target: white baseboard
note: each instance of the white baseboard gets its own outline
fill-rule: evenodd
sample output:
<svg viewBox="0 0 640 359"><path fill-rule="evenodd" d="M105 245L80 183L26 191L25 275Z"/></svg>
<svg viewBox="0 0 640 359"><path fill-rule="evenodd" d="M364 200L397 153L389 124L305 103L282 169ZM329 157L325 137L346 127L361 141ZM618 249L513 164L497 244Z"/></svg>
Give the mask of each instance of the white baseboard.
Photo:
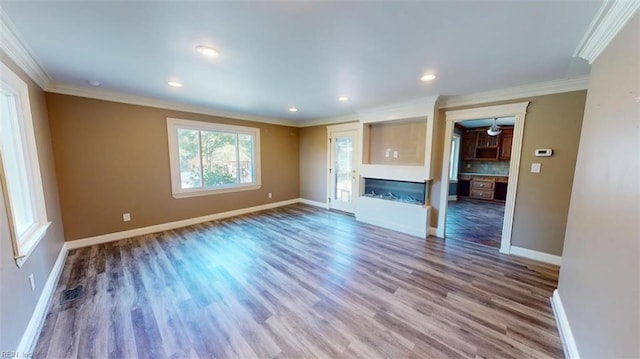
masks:
<svg viewBox="0 0 640 359"><path fill-rule="evenodd" d="M580 357L576 343L565 311L557 288L553 293L553 295L550 299L560 336L563 346L565 357L569 359L579 359Z"/></svg>
<svg viewBox="0 0 640 359"><path fill-rule="evenodd" d="M509 250L509 254L510 254L535 260L546 263L555 265L560 266L561 264L562 257L560 256L550 254L515 246L511 246Z"/></svg>
<svg viewBox="0 0 640 359"><path fill-rule="evenodd" d="M450 201L456 201L458 200L458 196L456 195L448 195L447 200Z"/></svg>
<svg viewBox="0 0 640 359"><path fill-rule="evenodd" d="M328 203L324 202L315 201L302 198L301 199L300 197L299 202L305 204L322 208L327 209L328 209Z"/></svg>
<svg viewBox="0 0 640 359"><path fill-rule="evenodd" d="M17 353L32 353L47 313L48 308L55 291L57 283L62 271L68 251L66 243L64 243L59 253L57 258L44 286L30 320L20 341L16 350Z"/></svg>
<svg viewBox="0 0 640 359"><path fill-rule="evenodd" d="M227 218L240 215L299 203L301 199L297 198L289 200L277 202L246 208L225 212L198 217L172 222L165 223L123 231L75 240L67 242L68 249L70 250L113 241L149 234L160 232L206 222L216 220Z"/></svg>

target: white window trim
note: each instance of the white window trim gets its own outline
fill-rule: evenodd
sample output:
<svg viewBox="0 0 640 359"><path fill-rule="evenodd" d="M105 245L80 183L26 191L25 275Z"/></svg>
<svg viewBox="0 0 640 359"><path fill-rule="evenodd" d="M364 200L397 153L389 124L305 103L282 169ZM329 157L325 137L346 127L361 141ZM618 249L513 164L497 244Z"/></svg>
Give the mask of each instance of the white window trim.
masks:
<svg viewBox="0 0 640 359"><path fill-rule="evenodd" d="M30 104L28 87L26 83L4 64L0 62L0 79L3 90L12 93L15 97L17 108L17 115L20 120L18 124L24 153L27 176L29 180L26 184L34 213L35 223L22 236L18 236L15 223L15 215L12 209L16 206L8 187L4 167L6 160L3 154L2 145L0 143L0 186L3 192L4 204L8 215L9 229L15 260L18 267L23 265L43 238L51 224L48 220L38 156Z"/></svg>
<svg viewBox="0 0 640 359"><path fill-rule="evenodd" d="M167 126L171 177L172 193L173 198L183 198L241 191L261 189L260 129L258 128L231 125L171 118L167 118ZM226 186L219 186L215 188L193 188L185 189L181 188L179 157L179 151L177 133L177 129L189 129L210 131L229 132L241 134L249 134L254 136L254 158L255 180L253 183L245 184L234 184Z"/></svg>
<svg viewBox="0 0 640 359"><path fill-rule="evenodd" d="M453 165L450 170L450 174L449 183L457 183L460 157L461 139L460 134L454 133L452 137L452 144L454 153L452 158L453 160Z"/></svg>

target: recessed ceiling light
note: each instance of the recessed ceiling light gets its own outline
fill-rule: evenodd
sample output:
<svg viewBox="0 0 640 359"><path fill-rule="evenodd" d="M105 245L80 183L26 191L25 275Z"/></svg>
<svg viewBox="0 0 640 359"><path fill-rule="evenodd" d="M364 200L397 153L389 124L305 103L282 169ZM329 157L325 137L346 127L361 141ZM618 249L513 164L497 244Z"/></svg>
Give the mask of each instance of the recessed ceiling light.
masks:
<svg viewBox="0 0 640 359"><path fill-rule="evenodd" d="M167 82L167 85L172 86L170 87L180 88L184 86L180 83L175 81L171 81Z"/></svg>
<svg viewBox="0 0 640 359"><path fill-rule="evenodd" d="M101 85L101 83L99 81L95 80L88 80L88 83L92 86L97 87Z"/></svg>
<svg viewBox="0 0 640 359"><path fill-rule="evenodd" d="M338 98L338 101L343 102L345 102L349 100L349 98L345 96L342 96Z"/></svg>
<svg viewBox="0 0 640 359"><path fill-rule="evenodd" d="M298 109L294 107L290 107L292 108L289 108L289 112L297 112L298 110Z"/></svg>
<svg viewBox="0 0 640 359"><path fill-rule="evenodd" d="M436 77L436 75L432 74L427 74L421 77L421 81L425 81L426 82L434 80Z"/></svg>
<svg viewBox="0 0 640 359"><path fill-rule="evenodd" d="M219 51L211 47L206 46L202 45L199 45L195 47L196 51L205 56L213 58L218 56L220 55Z"/></svg>

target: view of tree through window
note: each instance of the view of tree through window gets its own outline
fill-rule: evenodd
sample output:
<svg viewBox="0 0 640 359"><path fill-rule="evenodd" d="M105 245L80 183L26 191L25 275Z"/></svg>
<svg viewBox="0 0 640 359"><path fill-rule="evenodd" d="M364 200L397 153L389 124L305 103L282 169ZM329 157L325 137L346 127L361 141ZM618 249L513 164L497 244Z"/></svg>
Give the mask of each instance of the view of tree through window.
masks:
<svg viewBox="0 0 640 359"><path fill-rule="evenodd" d="M187 129L178 129L178 139L181 188L203 188L241 184L253 183L255 179L253 172L253 148L254 136L249 134Z"/></svg>

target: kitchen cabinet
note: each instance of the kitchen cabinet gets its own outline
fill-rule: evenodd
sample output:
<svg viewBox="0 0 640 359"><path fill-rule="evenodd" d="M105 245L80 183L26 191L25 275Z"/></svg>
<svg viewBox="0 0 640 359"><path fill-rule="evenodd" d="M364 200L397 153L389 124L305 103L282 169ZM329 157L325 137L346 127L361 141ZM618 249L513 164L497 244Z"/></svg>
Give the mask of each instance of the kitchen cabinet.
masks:
<svg viewBox="0 0 640 359"><path fill-rule="evenodd" d="M470 197L472 198L488 200L493 200L494 194L494 187L495 181L494 177L485 177L477 176L472 178L471 183Z"/></svg>
<svg viewBox="0 0 640 359"><path fill-rule="evenodd" d="M476 144L478 132L476 131L468 131L463 134L462 149L462 160L475 160L475 154Z"/></svg>
<svg viewBox="0 0 640 359"><path fill-rule="evenodd" d="M509 129L503 129L503 130L500 136L501 137L500 142L500 153L499 160L510 160L510 156L512 147L513 133L513 128Z"/></svg>
<svg viewBox="0 0 640 359"><path fill-rule="evenodd" d="M458 181L458 196L467 196L474 199L478 199L490 201L506 201L506 194L508 177L504 176L479 175L465 174L460 174Z"/></svg>
<svg viewBox="0 0 640 359"><path fill-rule="evenodd" d="M486 133L486 129L478 129L468 130L464 133L462 147L462 160L510 160L510 155L513 136L513 128L503 128L502 133L497 136L490 136Z"/></svg>

